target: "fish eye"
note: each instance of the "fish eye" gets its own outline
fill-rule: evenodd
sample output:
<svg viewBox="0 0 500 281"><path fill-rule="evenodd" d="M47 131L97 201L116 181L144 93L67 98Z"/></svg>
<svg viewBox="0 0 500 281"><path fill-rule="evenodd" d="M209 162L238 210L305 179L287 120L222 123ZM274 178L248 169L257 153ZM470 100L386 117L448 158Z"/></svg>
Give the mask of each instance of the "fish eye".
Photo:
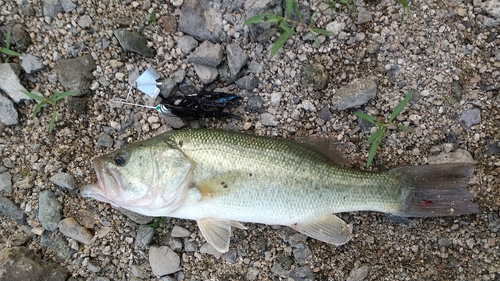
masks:
<svg viewBox="0 0 500 281"><path fill-rule="evenodd" d="M114 160L115 164L119 166L124 166L126 163L128 159L128 154L125 152L121 152L117 154L116 153Z"/></svg>

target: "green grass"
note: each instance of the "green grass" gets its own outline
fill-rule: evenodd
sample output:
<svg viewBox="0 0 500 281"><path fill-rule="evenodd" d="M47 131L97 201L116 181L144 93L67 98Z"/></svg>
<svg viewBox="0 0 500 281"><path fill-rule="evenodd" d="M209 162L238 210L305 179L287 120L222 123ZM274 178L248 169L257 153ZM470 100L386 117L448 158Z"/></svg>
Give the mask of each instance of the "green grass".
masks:
<svg viewBox="0 0 500 281"><path fill-rule="evenodd" d="M5 47L0 47L0 52L6 54L7 56L5 62L8 62L10 57L14 57L15 56L19 57L23 55L10 49L10 45L11 41L10 33L11 32L7 33L5 41Z"/></svg>
<svg viewBox="0 0 500 281"><path fill-rule="evenodd" d="M32 117L34 119L38 113L39 113L43 106L50 104L52 107L52 115L50 123L48 132L51 133L54 127L57 114L57 102L66 97L79 95L79 92L69 91L71 92L56 92L49 97L43 97L33 93L26 91L21 91L26 95L31 98L39 102L33 110Z"/></svg>
<svg viewBox="0 0 500 281"><path fill-rule="evenodd" d="M318 35L332 36L334 34L324 29L317 28L314 24L312 16L309 24L304 23L296 2L295 0L286 0L285 5L285 17L275 14L268 13L257 15L248 19L245 23L246 25L264 23L277 23L280 29L280 35L273 46L270 53L270 58L272 58L291 36L295 34L295 27L302 26L311 32L317 47L319 47ZM292 19L292 12L298 17L298 21Z"/></svg>
<svg viewBox="0 0 500 281"><path fill-rule="evenodd" d="M369 155L367 161L367 168L371 165L375 157L377 150L380 145L385 134L388 129L393 126L405 131L409 129L401 124L393 123L396 118L406 106L413 96L415 92L409 91L404 99L395 107L388 120L384 120L383 118L378 118L365 113L359 112L354 112L355 115L373 124L378 128L368 139L366 144L371 146L370 147Z"/></svg>

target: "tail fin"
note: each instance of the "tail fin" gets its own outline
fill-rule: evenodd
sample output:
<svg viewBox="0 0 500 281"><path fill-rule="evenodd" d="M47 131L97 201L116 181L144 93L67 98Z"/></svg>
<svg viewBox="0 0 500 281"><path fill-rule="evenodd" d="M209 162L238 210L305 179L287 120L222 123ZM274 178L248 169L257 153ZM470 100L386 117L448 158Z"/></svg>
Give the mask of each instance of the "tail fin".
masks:
<svg viewBox="0 0 500 281"><path fill-rule="evenodd" d="M394 214L396 215L407 217L426 217L449 216L455 216L467 214L478 213L479 211L478 205L472 202L473 196L466 188L469 178L472 174L474 169L474 164L462 163L460 164L439 164L403 167L391 170L390 173L399 174L405 186L409 188L405 197L403 205L400 212Z"/></svg>

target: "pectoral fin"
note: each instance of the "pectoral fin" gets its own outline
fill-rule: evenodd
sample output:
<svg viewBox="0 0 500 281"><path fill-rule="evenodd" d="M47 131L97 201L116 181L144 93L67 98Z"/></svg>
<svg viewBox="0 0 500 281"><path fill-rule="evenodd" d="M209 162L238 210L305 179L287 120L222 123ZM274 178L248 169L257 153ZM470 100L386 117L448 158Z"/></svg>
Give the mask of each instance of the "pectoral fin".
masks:
<svg viewBox="0 0 500 281"><path fill-rule="evenodd" d="M344 244L350 240L352 235L352 228L344 221L331 213L316 220L304 223L299 223L291 225L290 227L306 235L321 241L337 245L341 245Z"/></svg>
<svg viewBox="0 0 500 281"><path fill-rule="evenodd" d="M204 238L218 251L223 253L229 251L229 243L231 231L231 222L228 220L216 219L206 218L197 221L198 226Z"/></svg>

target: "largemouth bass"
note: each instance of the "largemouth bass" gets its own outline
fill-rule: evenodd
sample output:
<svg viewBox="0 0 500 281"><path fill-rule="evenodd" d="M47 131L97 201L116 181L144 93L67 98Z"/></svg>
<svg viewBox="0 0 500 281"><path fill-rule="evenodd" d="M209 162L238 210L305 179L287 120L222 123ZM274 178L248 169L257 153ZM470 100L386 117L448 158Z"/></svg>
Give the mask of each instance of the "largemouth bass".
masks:
<svg viewBox="0 0 500 281"><path fill-rule="evenodd" d="M204 238L220 252L228 251L231 232L231 227L244 227L240 222L246 222L288 226L306 235L325 242L337 245L345 244L351 238L352 228L332 213L355 211L375 211L410 217L463 215L478 212L478 206L472 202L473 197L466 189L467 181L473 170L473 164L445 164L404 167L384 172L375 173L348 169L333 165L329 158L314 150L293 141L254 136L230 131L201 129L171 131L97 158L93 161L98 180L96 184L86 185L81 190L81 196L89 197L148 216L164 216L196 220Z"/></svg>

